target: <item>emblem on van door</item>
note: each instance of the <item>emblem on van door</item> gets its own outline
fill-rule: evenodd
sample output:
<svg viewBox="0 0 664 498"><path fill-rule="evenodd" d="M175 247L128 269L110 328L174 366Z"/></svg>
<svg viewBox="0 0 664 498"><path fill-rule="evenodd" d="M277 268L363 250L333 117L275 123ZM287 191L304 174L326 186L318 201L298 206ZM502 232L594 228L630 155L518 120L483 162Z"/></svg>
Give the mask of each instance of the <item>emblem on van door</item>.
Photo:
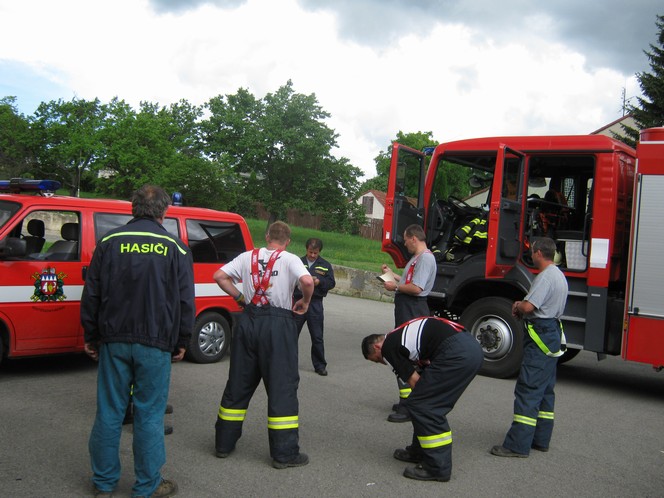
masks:
<svg viewBox="0 0 664 498"><path fill-rule="evenodd" d="M56 268L47 268L38 273L33 274L35 290L33 295L31 296L31 300L36 302L39 301L43 302L52 301L62 301L66 299L66 296L63 291L64 279L67 275L62 272L56 273Z"/></svg>

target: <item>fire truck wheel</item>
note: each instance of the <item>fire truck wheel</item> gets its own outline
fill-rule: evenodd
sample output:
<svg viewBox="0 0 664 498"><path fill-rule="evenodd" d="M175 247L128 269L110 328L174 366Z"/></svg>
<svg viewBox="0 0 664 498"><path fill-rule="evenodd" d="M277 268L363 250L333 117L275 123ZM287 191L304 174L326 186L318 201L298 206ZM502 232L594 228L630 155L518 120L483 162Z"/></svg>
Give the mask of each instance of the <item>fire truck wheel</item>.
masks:
<svg viewBox="0 0 664 498"><path fill-rule="evenodd" d="M221 360L226 353L230 344L231 330L229 323L222 315L216 312L207 311L201 314L196 320L194 329L186 355L187 359L196 363L213 363Z"/></svg>
<svg viewBox="0 0 664 498"><path fill-rule="evenodd" d="M500 378L505 378L513 376L518 373L523 355L523 335L521 322L512 316L511 309L512 301L501 297L487 297L474 302L462 313L460 321L481 345L484 353L484 362L479 374L491 377Z"/></svg>

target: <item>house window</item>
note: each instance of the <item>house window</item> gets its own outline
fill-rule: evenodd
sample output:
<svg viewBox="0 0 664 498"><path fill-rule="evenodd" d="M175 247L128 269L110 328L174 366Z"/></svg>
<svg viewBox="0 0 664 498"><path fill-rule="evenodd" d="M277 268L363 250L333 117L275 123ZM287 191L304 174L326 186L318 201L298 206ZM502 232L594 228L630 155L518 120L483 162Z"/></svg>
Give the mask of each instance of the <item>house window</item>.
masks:
<svg viewBox="0 0 664 498"><path fill-rule="evenodd" d="M364 196L362 199L362 204L366 215L370 215L373 214L373 204L374 198L371 196Z"/></svg>

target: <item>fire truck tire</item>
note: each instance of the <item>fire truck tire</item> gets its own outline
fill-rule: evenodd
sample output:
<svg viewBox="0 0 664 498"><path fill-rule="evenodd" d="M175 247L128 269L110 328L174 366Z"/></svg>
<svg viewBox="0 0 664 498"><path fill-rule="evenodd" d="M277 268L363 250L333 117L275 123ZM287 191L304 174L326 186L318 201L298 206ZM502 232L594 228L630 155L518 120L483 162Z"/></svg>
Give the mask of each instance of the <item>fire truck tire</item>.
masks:
<svg viewBox="0 0 664 498"><path fill-rule="evenodd" d="M187 359L196 363L212 363L220 361L225 355L230 345L231 333L231 329L227 320L220 314L216 312L208 311L203 313L196 319L194 329L186 355Z"/></svg>
<svg viewBox="0 0 664 498"><path fill-rule="evenodd" d="M580 353L581 349L569 348L567 348L567 349L564 353L558 360L558 364L562 364L567 362L571 360L577 356Z"/></svg>
<svg viewBox="0 0 664 498"><path fill-rule="evenodd" d="M474 302L462 313L460 321L481 345L484 353L484 360L480 374L490 377L499 378L511 377L517 374L521 364L523 352L523 327L521 322L511 315L512 301L501 297L487 297Z"/></svg>

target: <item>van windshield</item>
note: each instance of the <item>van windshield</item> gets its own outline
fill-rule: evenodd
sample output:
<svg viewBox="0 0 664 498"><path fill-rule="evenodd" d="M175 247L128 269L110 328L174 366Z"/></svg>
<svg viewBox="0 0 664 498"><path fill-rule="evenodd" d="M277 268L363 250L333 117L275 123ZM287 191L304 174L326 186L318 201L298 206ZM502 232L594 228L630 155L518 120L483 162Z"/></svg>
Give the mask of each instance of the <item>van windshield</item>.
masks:
<svg viewBox="0 0 664 498"><path fill-rule="evenodd" d="M0 229L13 217L16 212L20 209L21 205L18 203L6 201L0 201Z"/></svg>

